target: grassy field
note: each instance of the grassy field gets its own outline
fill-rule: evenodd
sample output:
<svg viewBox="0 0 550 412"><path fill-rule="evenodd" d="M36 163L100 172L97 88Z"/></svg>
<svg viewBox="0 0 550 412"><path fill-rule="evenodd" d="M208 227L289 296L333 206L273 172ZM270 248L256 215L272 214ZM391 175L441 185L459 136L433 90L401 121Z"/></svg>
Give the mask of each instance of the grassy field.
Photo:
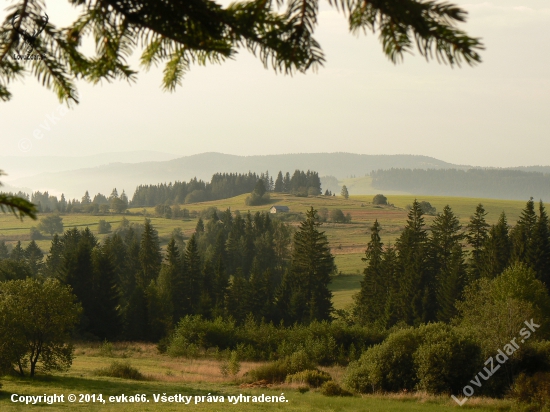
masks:
<svg viewBox="0 0 550 412"><path fill-rule="evenodd" d="M506 400L473 398L461 408L447 396L431 396L423 394L370 395L347 397L327 397L312 389L305 393L300 393L295 385L276 385L264 388L246 388L240 387L244 379L243 375L259 364L243 362L237 378L224 378L221 374L218 361L211 359L190 359L172 358L158 354L154 345L117 343L112 351L105 353L98 344L78 345L73 366L68 372L28 379L9 377L2 380L4 387L0 391L0 411L24 411L43 409L48 411L83 410L114 411L180 411L186 409L206 411L334 411L380 411L389 412L412 411L433 412L445 410L512 411L512 405ZM146 380L140 381L96 376L93 371L107 366L116 360L128 362L146 376ZM195 403L194 398L190 404L155 402L154 394L171 396L177 394L188 396L224 396L225 403ZM65 402L51 405L28 405L11 402L11 394L30 396L63 394ZM229 403L227 397L241 394L251 396L267 395L279 396L283 393L288 403ZM126 395L145 394L149 403L110 403L108 397ZM102 394L106 403L78 403L79 394ZM324 368L338 383L343 373L343 367ZM70 394L77 394L77 402L69 403L66 398Z"/></svg>

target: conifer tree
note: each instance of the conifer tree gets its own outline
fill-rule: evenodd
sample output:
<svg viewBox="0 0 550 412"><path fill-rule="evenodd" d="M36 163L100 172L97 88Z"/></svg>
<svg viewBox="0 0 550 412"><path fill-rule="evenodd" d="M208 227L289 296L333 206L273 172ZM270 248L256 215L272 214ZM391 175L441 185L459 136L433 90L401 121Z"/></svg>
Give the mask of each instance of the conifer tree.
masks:
<svg viewBox="0 0 550 412"><path fill-rule="evenodd" d="M428 288L436 294L434 294L437 304L436 308L438 320L445 321L449 321L454 312L452 308L456 299L461 296L465 275L464 269L465 267L461 242L464 236L461 232L461 227L459 220L447 204L441 213L435 218L431 227L431 234L428 253L429 259L429 267Z"/></svg>
<svg viewBox="0 0 550 412"><path fill-rule="evenodd" d="M433 291L430 284L427 271L427 237L423 215L419 202L415 199L409 212L405 228L395 243L398 254L399 269L401 273L399 281L400 286L396 304L402 317L400 320L410 325L417 325L434 319L433 306Z"/></svg>
<svg viewBox="0 0 550 412"><path fill-rule="evenodd" d="M7 259L9 256L9 252L7 247L4 241L0 241L0 260L5 259Z"/></svg>
<svg viewBox="0 0 550 412"><path fill-rule="evenodd" d="M20 241L18 241L14 247L12 249L10 253L10 259L17 261L23 261L25 258L25 254Z"/></svg>
<svg viewBox="0 0 550 412"><path fill-rule="evenodd" d="M331 300L332 294L327 287L331 281L330 275L335 270L334 258L331 253L326 235L318 229L321 225L318 218L316 210L312 208L306 212L306 218L300 225L299 229L294 236L294 243L290 270L292 295L291 300L298 305L295 309L296 321L303 323L309 323L315 320L330 320L333 309Z"/></svg>
<svg viewBox="0 0 550 412"><path fill-rule="evenodd" d="M193 314L198 312L201 293L202 275L201 270L202 266L195 233L189 239L185 253L185 279L184 284L185 292L185 297L183 302L186 314Z"/></svg>
<svg viewBox="0 0 550 412"><path fill-rule="evenodd" d="M482 265L481 275L490 279L492 279L501 274L506 268L510 262L512 246L509 234L509 230L505 213L502 212L496 225L492 226L489 232L488 238L486 242L481 255Z"/></svg>
<svg viewBox="0 0 550 412"><path fill-rule="evenodd" d="M542 201L539 201L539 213L533 238L533 267L538 279L544 283L550 294L550 223Z"/></svg>
<svg viewBox="0 0 550 412"><path fill-rule="evenodd" d="M227 311L228 315L234 318L237 323L242 324L250 312L250 289L249 282L243 274L241 270L239 269L232 278L231 285L228 291L227 302Z"/></svg>
<svg viewBox="0 0 550 412"><path fill-rule="evenodd" d="M43 271L45 276L50 277L58 277L59 273L59 269L61 265L64 245L58 234L55 234L52 240L48 256L47 256Z"/></svg>
<svg viewBox="0 0 550 412"><path fill-rule="evenodd" d="M121 324L119 311L117 310L119 303L119 290L117 286L117 276L114 265L109 256L107 249L103 247L94 249L93 255L94 275L92 289L91 291L93 308L88 314L89 322L89 326L88 331L101 339L107 339L112 340L119 336Z"/></svg>
<svg viewBox="0 0 550 412"><path fill-rule="evenodd" d="M350 198L349 197L349 193L346 185L343 185L342 189L341 190L341 196L345 198L346 199Z"/></svg>
<svg viewBox="0 0 550 412"><path fill-rule="evenodd" d="M361 282L361 289L354 297L355 304L354 309L354 316L363 324L373 323L383 317L385 309L388 292L386 282L386 275L383 271L383 243L381 242L380 233L381 227L376 219L371 229L371 239L366 249L365 256L362 260L368 263L363 272L364 276Z"/></svg>
<svg viewBox="0 0 550 412"><path fill-rule="evenodd" d="M149 219L145 219L144 231L141 237L139 256L139 260L141 268L138 279L138 283L144 291L152 280L156 279L160 270L162 260L162 256L157 232L153 227Z"/></svg>
<svg viewBox="0 0 550 412"><path fill-rule="evenodd" d="M34 276L37 276L41 270L42 266L42 263L44 255L42 251L33 239L27 246L24 251L25 259L28 264L30 269Z"/></svg>
<svg viewBox="0 0 550 412"><path fill-rule="evenodd" d="M485 217L487 213L481 203L479 203L476 208L475 214L471 216L470 221L467 227L468 231L467 236L468 243L471 247L471 257L469 265L469 274L471 280L476 280L481 276L482 264L482 251L489 235L490 224L486 223Z"/></svg>
<svg viewBox="0 0 550 412"><path fill-rule="evenodd" d="M532 197L527 203L525 208L524 208L516 225L512 230L510 236L512 243L512 260L519 262L524 263L531 267L534 267L535 251L536 245L534 244L534 240L537 224L537 216L535 210L535 206Z"/></svg>
<svg viewBox="0 0 550 412"><path fill-rule="evenodd" d="M274 192L278 192L279 193L283 191L283 187L284 187L282 171L279 171L274 186Z"/></svg>

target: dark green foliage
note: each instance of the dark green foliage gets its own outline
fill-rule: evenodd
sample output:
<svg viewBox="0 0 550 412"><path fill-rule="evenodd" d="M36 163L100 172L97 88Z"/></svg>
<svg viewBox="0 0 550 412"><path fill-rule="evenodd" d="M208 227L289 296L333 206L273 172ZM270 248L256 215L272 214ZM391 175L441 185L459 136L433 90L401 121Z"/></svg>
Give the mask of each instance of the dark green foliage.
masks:
<svg viewBox="0 0 550 412"><path fill-rule="evenodd" d="M331 380L326 382L321 386L320 393L326 396L337 396L339 397L352 396L352 393L344 389L334 381Z"/></svg>
<svg viewBox="0 0 550 412"><path fill-rule="evenodd" d="M308 325L295 325L291 327L276 326L271 323L256 323L250 314L243 325L237 325L232 318L225 320L220 317L213 320L207 320L197 316L187 316L182 318L169 342L168 353L174 356L196 356L205 353L213 348L223 351L237 350L241 360L271 360L289 356L295 352L302 350L306 351L311 360L317 364L328 365L336 363L346 364L357 349L361 349L382 341L384 334L358 325L347 325L341 322L313 322ZM342 360L337 348L343 348Z"/></svg>
<svg viewBox="0 0 550 412"><path fill-rule="evenodd" d="M141 240L139 254L139 260L141 268L139 275L137 278L137 284L144 289L157 277L160 270L162 259L158 236L156 231L151 224L150 220L146 218L144 226L144 231L141 237Z"/></svg>
<svg viewBox="0 0 550 412"><path fill-rule="evenodd" d="M502 273L508 265L510 261L511 251L512 246L509 234L509 230L505 213L502 212L496 225L492 226L489 232L488 238L481 253L481 276L492 279Z"/></svg>
<svg viewBox="0 0 550 412"><path fill-rule="evenodd" d="M107 367L93 371L93 374L97 376L103 376L123 379L138 380L146 380L145 376L136 368L132 367L129 362L122 362L114 361Z"/></svg>
<svg viewBox="0 0 550 412"><path fill-rule="evenodd" d="M477 280L481 275L483 263L482 258L482 252L489 235L489 231L490 225L486 223L485 218L487 214L481 203L477 205L475 213L470 217L470 221L467 227L467 237L468 243L471 247L471 258L469 264L469 275L471 280Z"/></svg>
<svg viewBox="0 0 550 412"><path fill-rule="evenodd" d="M270 383L284 383L288 375L292 375L305 370L313 369L315 366L311 359L305 351L297 351L286 357L251 370L248 375L251 382L264 380Z"/></svg>
<svg viewBox="0 0 550 412"><path fill-rule="evenodd" d="M383 194L378 194L374 196L372 203L375 205L386 205L388 204L387 199Z"/></svg>
<svg viewBox="0 0 550 412"><path fill-rule="evenodd" d="M516 225L510 233L510 237L512 244L512 259L521 262L526 263L532 267L535 259L535 234L537 226L537 216L535 210L535 206L532 197L527 203L525 208L522 212Z"/></svg>
<svg viewBox="0 0 550 412"><path fill-rule="evenodd" d="M26 261L15 260L8 258L0 260L0 281L19 280L28 278L33 276L33 272Z"/></svg>
<svg viewBox="0 0 550 412"><path fill-rule="evenodd" d="M388 274L384 269L383 258L383 244L380 238L380 225L376 219L371 229L371 239L367 246L363 261L368 263L363 272L364 277L361 283L361 288L358 294L354 296L355 305L354 308L354 315L361 324L368 324L383 320L389 293Z"/></svg>
<svg viewBox="0 0 550 412"><path fill-rule="evenodd" d="M309 369L286 376L286 383L294 383L305 384L311 387L316 388L333 379L327 372L321 371L317 369Z"/></svg>
<svg viewBox="0 0 550 412"><path fill-rule="evenodd" d="M343 185L342 189L341 190L341 196L345 198L346 199L350 198L349 197L349 192L346 186L347 185Z"/></svg>
<svg viewBox="0 0 550 412"><path fill-rule="evenodd" d="M33 276L37 276L41 271L43 263L42 263L44 255L43 253L34 240L32 240L27 246L24 251L25 259L33 275Z"/></svg>
<svg viewBox="0 0 550 412"><path fill-rule="evenodd" d="M348 212L345 216L341 209L337 209L332 209L330 212L330 218L332 222L337 223L350 223L351 221L351 216Z"/></svg>
<svg viewBox="0 0 550 412"><path fill-rule="evenodd" d="M10 259L17 261L23 261L25 258L25 254L20 241L18 241L14 247L12 249L10 253Z"/></svg>
<svg viewBox="0 0 550 412"><path fill-rule="evenodd" d="M517 403L514 406L518 408L522 407L529 411L544 411L550 409L550 373L539 372L531 376L525 374L521 374L516 378L508 396Z"/></svg>
<svg viewBox="0 0 550 412"><path fill-rule="evenodd" d="M35 227L31 227L29 233L30 239L33 240L40 240L44 238L40 231Z"/></svg>
<svg viewBox="0 0 550 412"><path fill-rule="evenodd" d="M111 230L111 225L110 223L105 221L106 220L100 220L98 224L98 233L101 234L105 234L110 232Z"/></svg>
<svg viewBox="0 0 550 412"><path fill-rule="evenodd" d="M63 233L63 219L58 215L53 215L44 217L40 221L37 227L40 231L52 236L56 233Z"/></svg>
<svg viewBox="0 0 550 412"><path fill-rule="evenodd" d="M288 280L288 286L290 290L290 309L285 317L285 321L292 323L297 321L306 323L316 320L327 320L331 318L332 309L332 294L328 288L331 273L335 270L334 258L330 252L326 235L317 228L321 225L318 221L316 209L311 208L306 214L306 220L300 226L294 237L294 246Z"/></svg>
<svg viewBox="0 0 550 412"><path fill-rule="evenodd" d="M458 393L469 379L476 373L481 363L480 349L472 339L464 336L464 332L440 323L395 331L382 343L369 348L361 357L359 361L350 363L343 381L347 387L361 393L384 392L399 392L405 390L421 389L433 393Z"/></svg>
<svg viewBox="0 0 550 412"><path fill-rule="evenodd" d="M9 256L9 251L4 241L0 241L0 260L5 259L7 259Z"/></svg>

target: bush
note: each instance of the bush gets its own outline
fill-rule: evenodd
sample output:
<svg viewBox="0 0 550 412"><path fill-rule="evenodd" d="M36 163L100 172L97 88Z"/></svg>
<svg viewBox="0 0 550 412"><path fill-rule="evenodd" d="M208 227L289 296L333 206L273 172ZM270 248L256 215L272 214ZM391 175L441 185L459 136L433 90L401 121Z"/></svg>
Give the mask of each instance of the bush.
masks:
<svg viewBox="0 0 550 412"><path fill-rule="evenodd" d="M417 388L434 394L445 393L460 393L463 387L478 371L479 367L482 363L480 347L470 338L465 336L451 327L443 324L437 324L420 327L423 341L413 355L418 382Z"/></svg>
<svg viewBox="0 0 550 412"><path fill-rule="evenodd" d="M529 405L529 410L538 411L546 411L550 410L550 373L539 372L531 376L524 374L520 374L516 379L509 394L509 397L518 403Z"/></svg>
<svg viewBox="0 0 550 412"><path fill-rule="evenodd" d="M286 376L286 383L293 383L306 384L310 386L315 388L319 387L326 382L332 380L331 375L323 371L316 369L309 369L293 374Z"/></svg>
<svg viewBox="0 0 550 412"><path fill-rule="evenodd" d="M110 223L105 221L106 220L99 220L98 229L98 233L101 234L105 234L110 232L111 230L111 225Z"/></svg>
<svg viewBox="0 0 550 412"><path fill-rule="evenodd" d="M44 238L40 231L35 227L34 226L30 228L30 240L40 240Z"/></svg>
<svg viewBox="0 0 550 412"><path fill-rule="evenodd" d="M458 392L475 374L482 363L480 358L481 350L470 338L461 335L461 331L444 324L437 323L422 326L418 328L409 328L392 333L384 342L368 349L357 362L353 362L348 366L344 379L344 384L349 388L362 393L381 391L395 392L405 390L423 389L431 393Z"/></svg>
<svg viewBox="0 0 550 412"><path fill-rule="evenodd" d="M102 376L118 378L124 379L139 380L145 380L145 376L135 368L131 366L128 362L121 362L113 361L111 365L105 368L95 370L94 375L98 376Z"/></svg>
<svg viewBox="0 0 550 412"><path fill-rule="evenodd" d="M386 205L388 204L387 199L383 194L376 194L378 195L374 196L372 203L375 205Z"/></svg>
<svg viewBox="0 0 550 412"><path fill-rule="evenodd" d="M266 204L270 202L270 197L269 193L265 193L261 196L256 193L257 192L252 192L250 196L248 196L245 200L245 204L248 206L256 206Z"/></svg>
<svg viewBox="0 0 550 412"><path fill-rule="evenodd" d="M315 366L305 351L298 351L289 356L259 367L250 371L249 376L252 381L266 380L270 383L278 383L285 382L287 375L295 374L308 369L313 369Z"/></svg>
<svg viewBox="0 0 550 412"><path fill-rule="evenodd" d="M378 390L387 391L399 391L404 389L413 390L418 382L414 368L414 353L418 347L420 342L418 331L412 328L408 328L393 333L382 343L368 349L357 362L353 362L349 365L344 378L344 384L349 388L361 393L373 392Z"/></svg>
<svg viewBox="0 0 550 412"><path fill-rule="evenodd" d="M321 394L325 395L326 396L352 396L352 393L340 387L336 382L332 381L327 381L322 385L320 390Z"/></svg>
<svg viewBox="0 0 550 412"><path fill-rule="evenodd" d="M228 359L224 360L220 366L220 370L223 376L225 377L229 375L233 376L237 375L240 370L241 366L238 355L237 351L231 351Z"/></svg>
<svg viewBox="0 0 550 412"><path fill-rule="evenodd" d="M351 222L351 216L348 212L345 216L341 209L332 209L330 213L330 218L332 222L339 223L347 223Z"/></svg>

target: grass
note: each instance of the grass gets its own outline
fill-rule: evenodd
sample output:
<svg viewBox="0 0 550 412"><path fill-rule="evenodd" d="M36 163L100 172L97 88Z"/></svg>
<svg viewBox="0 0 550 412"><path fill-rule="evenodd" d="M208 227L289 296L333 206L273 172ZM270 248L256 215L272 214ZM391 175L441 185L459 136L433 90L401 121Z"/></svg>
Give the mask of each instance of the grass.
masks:
<svg viewBox="0 0 550 412"><path fill-rule="evenodd" d="M129 362L149 379L140 381L93 375L95 369L109 367L114 358L101 356L101 344L78 344L73 366L68 372L30 378L5 377L2 381L4 385L0 392L0 411L23 411L39 409L50 411L82 410L121 411L180 411L185 408L204 411L320 411L333 412L372 411L391 412L412 411L433 412L445 410L512 411L509 401L479 398L472 399L461 408L446 396L432 396L420 393L409 394L373 395L346 397L326 397L314 389L302 394L296 385L288 384L274 385L268 388L239 388L243 374L260 365L256 363L244 362L236 380L222 376L218 361L210 359L193 359L171 358L157 353L154 345L133 343L114 343L111 355ZM196 396L216 395L225 397L225 403L203 403L186 405L177 403L155 403L153 394ZM10 399L12 394L27 395L65 395L65 403L49 405L40 404L31 406L12 403ZM228 404L227 396L241 395L260 395L279 396L282 392L289 402L254 404L250 403ZM69 403L66 398L70 394L102 394L107 404L93 403ZM149 403L109 403L108 397L126 395L146 394ZM343 367L335 366L322 369L330 374L335 381L339 382L343 373Z"/></svg>

